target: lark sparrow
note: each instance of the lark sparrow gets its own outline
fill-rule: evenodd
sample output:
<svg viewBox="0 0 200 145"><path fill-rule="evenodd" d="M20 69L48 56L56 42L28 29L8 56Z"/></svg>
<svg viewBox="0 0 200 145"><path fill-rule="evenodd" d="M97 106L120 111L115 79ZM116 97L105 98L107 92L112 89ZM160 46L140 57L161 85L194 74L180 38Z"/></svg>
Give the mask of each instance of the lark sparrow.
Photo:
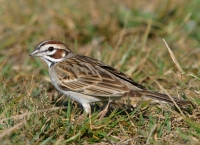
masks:
<svg viewBox="0 0 200 145"><path fill-rule="evenodd" d="M79 55L74 54L66 45L60 42L52 40L48 40L40 43L36 48L30 55L39 57L42 59L48 64L50 77L53 84L58 91L62 93L80 103L81 103L86 113L89 114L91 113L90 103L95 102L112 100L116 100L126 96L135 97L145 97L162 101L173 103L170 97L164 94L159 93L150 91L146 89L141 85L136 83L129 77L123 73L103 63L98 60L85 56ZM189 101L181 100L177 98L173 98L176 103L180 106L188 105Z"/></svg>

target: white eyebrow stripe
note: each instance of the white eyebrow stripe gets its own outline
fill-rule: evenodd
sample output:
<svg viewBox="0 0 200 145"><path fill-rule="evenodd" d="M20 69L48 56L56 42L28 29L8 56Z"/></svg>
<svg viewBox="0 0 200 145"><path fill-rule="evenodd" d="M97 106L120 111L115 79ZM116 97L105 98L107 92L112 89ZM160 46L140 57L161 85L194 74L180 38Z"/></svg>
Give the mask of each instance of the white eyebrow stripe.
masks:
<svg viewBox="0 0 200 145"><path fill-rule="evenodd" d="M39 45L38 43L38 48L39 48L45 43L49 41L50 40L45 40L47 41L42 41Z"/></svg>

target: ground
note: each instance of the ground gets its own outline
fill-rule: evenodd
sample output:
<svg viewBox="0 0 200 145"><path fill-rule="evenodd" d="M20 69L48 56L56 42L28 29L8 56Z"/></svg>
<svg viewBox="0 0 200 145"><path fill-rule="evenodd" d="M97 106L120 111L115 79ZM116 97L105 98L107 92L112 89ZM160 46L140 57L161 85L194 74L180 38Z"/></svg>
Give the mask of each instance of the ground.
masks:
<svg viewBox="0 0 200 145"><path fill-rule="evenodd" d="M24 1L26 0L12 1L0 0L0 71L0 136L1 144L105 144L199 144L200 140L200 98L199 85L200 87L199 68L200 17L199 8L200 2L197 0L189 1L181 0L177 1L173 0L162 1L158 0L145 1L127 0L123 1L105 0L99 1L87 0L62 1L44 0L45 1L34 0ZM116 106L109 108L107 115L102 118L98 114L99 109L93 112L91 118L87 117L78 123L77 119L81 112L80 106L71 100L67 99L64 106L61 102L65 97L58 93L52 85L49 78L47 65L39 59L30 57L29 54L40 42L48 39L58 40L67 44L70 49L77 54L89 56L100 60L127 74L137 82L141 84L150 90L169 94L190 101L195 105L185 109L177 108L171 104L156 103L148 100L140 100L137 102L131 102L133 107L131 111L127 112L123 112ZM165 40L171 51L171 54L163 40Z"/></svg>

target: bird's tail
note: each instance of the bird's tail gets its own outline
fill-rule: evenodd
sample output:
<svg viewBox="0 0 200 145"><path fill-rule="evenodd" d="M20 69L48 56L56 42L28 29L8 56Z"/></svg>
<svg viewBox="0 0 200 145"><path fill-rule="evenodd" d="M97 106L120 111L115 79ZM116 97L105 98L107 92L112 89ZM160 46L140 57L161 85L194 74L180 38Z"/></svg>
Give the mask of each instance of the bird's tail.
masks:
<svg viewBox="0 0 200 145"><path fill-rule="evenodd" d="M171 103L174 104L174 102L179 106L185 108L189 107L188 106L188 105L192 105L192 103L190 101L184 100L174 97L170 97L167 95L155 92L147 91L149 90L145 90L137 91L133 90L129 92L128 96L132 97L141 96L148 98L150 98L154 100L163 101L167 103ZM173 98L173 102L172 100Z"/></svg>

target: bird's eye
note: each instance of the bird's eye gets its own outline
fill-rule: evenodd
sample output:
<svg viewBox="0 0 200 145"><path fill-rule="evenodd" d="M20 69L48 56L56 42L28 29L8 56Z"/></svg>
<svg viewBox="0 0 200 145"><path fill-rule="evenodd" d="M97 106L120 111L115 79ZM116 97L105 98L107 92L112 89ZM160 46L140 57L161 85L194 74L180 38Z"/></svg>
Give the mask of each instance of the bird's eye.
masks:
<svg viewBox="0 0 200 145"><path fill-rule="evenodd" d="M48 51L53 51L54 49L54 47L50 47L49 46Z"/></svg>

